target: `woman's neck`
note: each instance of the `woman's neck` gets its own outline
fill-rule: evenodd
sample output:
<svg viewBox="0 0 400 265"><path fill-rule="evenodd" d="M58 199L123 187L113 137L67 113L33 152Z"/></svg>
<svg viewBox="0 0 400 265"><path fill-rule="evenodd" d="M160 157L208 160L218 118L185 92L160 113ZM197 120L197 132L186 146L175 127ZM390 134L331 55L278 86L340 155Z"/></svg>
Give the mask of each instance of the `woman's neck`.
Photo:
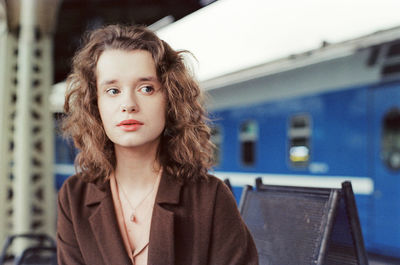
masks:
<svg viewBox="0 0 400 265"><path fill-rule="evenodd" d="M154 184L154 182L157 177L158 173L161 168L160 164L157 158L157 148L146 148L146 150L139 150L135 148L127 148L119 146L115 146L116 162L117 160L116 166L115 173L114 171L115 176L120 183L131 190L134 189L145 189L150 186Z"/></svg>

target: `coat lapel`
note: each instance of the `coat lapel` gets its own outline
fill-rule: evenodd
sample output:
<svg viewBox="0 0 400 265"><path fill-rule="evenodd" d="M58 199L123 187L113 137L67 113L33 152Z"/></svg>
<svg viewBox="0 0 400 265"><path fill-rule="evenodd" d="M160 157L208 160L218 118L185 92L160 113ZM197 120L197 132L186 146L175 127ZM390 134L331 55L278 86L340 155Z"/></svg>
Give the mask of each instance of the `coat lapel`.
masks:
<svg viewBox="0 0 400 265"><path fill-rule="evenodd" d="M91 186L87 199L86 206L95 208L89 219L90 225L93 232L105 264L122 265L132 264L132 263L126 251L119 229L115 214L111 191L109 185L109 181L107 181L101 190L95 185Z"/></svg>
<svg viewBox="0 0 400 265"><path fill-rule="evenodd" d="M148 264L156 265L167 264L175 264L174 233L174 212L167 207L167 205L175 205L179 203L180 193L182 184L172 179L169 175L163 174L159 186L155 202L152 219L151 226L149 244Z"/></svg>

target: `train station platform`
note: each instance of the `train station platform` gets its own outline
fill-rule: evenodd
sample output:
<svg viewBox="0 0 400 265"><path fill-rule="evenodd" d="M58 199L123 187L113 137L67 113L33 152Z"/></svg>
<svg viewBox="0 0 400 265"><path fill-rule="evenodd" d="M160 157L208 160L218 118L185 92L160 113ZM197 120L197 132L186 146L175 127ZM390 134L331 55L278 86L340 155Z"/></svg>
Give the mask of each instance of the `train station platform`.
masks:
<svg viewBox="0 0 400 265"><path fill-rule="evenodd" d="M369 254L368 257L369 265L399 265L400 263L400 259L395 258L391 257L387 257L379 255L373 254Z"/></svg>

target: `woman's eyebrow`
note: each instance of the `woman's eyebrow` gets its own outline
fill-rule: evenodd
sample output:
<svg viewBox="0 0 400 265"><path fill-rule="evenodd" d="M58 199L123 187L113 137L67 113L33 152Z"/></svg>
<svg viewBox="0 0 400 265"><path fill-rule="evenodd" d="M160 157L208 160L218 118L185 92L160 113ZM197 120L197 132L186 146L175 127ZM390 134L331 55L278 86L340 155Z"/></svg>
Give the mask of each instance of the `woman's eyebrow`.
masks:
<svg viewBox="0 0 400 265"><path fill-rule="evenodd" d="M136 82L159 82L157 77L153 76L148 76L146 77L141 77L136 80ZM100 86L104 86L112 84L114 84L118 83L118 80L113 79L111 80L105 80L101 82L100 81Z"/></svg>
<svg viewBox="0 0 400 265"><path fill-rule="evenodd" d="M101 82L100 85L101 86L113 84L118 83L118 81L114 79L112 80L106 80Z"/></svg>
<svg viewBox="0 0 400 265"><path fill-rule="evenodd" d="M137 80L141 82L145 81L158 82L158 78L153 76L149 76L147 77L142 77Z"/></svg>

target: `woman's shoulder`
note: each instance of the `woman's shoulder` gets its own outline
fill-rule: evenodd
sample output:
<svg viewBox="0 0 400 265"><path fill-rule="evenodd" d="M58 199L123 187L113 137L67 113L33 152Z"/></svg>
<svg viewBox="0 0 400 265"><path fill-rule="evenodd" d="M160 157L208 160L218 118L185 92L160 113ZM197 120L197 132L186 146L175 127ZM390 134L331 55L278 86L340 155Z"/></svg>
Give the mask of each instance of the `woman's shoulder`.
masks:
<svg viewBox="0 0 400 265"><path fill-rule="evenodd" d="M185 182L185 188L191 192L188 192L194 195L199 193L208 197L209 198L213 198L216 196L229 197L233 197L231 190L228 187L222 180L213 175L209 174L208 173L207 178L198 179Z"/></svg>
<svg viewBox="0 0 400 265"><path fill-rule="evenodd" d="M218 186L223 185L225 185L224 182L215 176L211 174L207 174L207 176L206 177L198 178L192 178L185 181L185 185L191 187L202 187L207 189L214 188L218 188Z"/></svg>
<svg viewBox="0 0 400 265"><path fill-rule="evenodd" d="M71 176L66 179L63 184L59 191L59 200L63 201L67 200L71 202L74 201L81 201L89 194L101 192L102 193L102 187L99 183L95 182L89 182L82 173L78 173Z"/></svg>
<svg viewBox="0 0 400 265"><path fill-rule="evenodd" d="M79 173L78 173L67 178L62 185L58 193L59 202L67 201L69 202L74 198L74 194L78 196L80 196L81 195L83 190L85 190L87 184L81 177Z"/></svg>
<svg viewBox="0 0 400 265"><path fill-rule="evenodd" d="M211 187L216 187L219 197L226 199L229 197L229 199L233 199L234 201L234 197L232 192L230 188L224 181L219 178L218 178L213 175L209 175L208 177L209 185L213 186Z"/></svg>
<svg viewBox="0 0 400 265"><path fill-rule="evenodd" d="M84 179L81 174L82 173L78 173L76 174L71 176L67 178L64 182L61 187L60 192L73 191L85 189L89 183L86 181Z"/></svg>

